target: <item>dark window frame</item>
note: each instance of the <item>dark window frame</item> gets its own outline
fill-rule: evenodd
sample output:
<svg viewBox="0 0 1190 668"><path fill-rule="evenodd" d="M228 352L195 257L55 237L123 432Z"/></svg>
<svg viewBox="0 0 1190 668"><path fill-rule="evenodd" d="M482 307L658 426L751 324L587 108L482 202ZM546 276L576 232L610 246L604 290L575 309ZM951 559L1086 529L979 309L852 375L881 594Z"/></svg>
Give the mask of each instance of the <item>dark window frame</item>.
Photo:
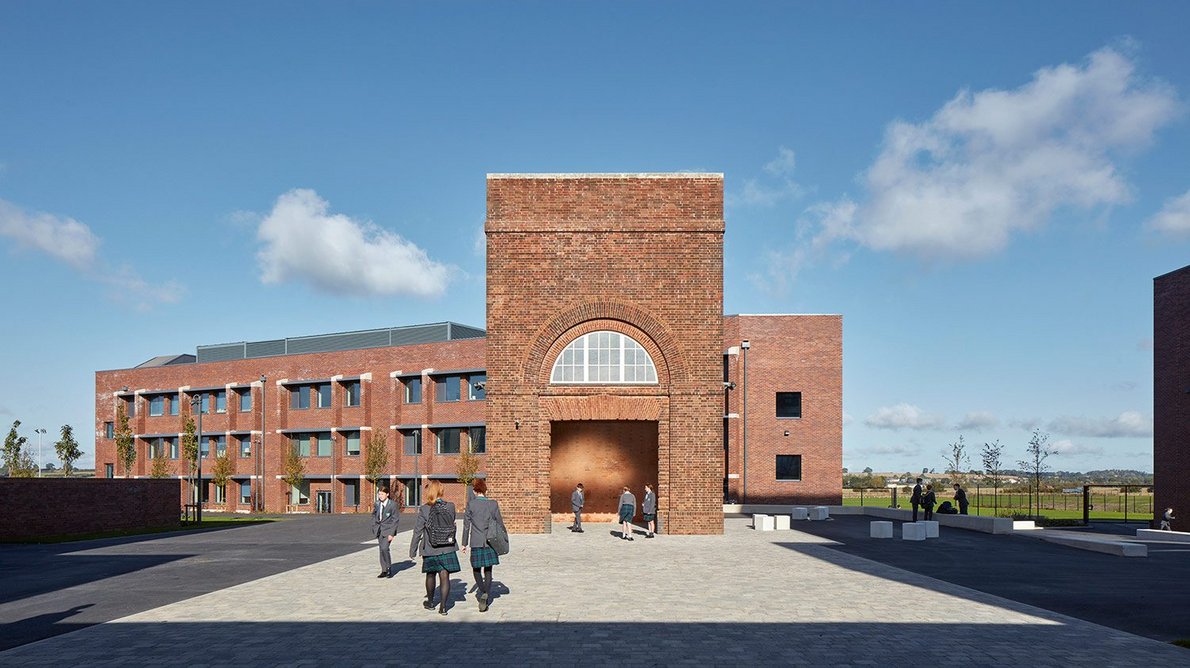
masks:
<svg viewBox="0 0 1190 668"><path fill-rule="evenodd" d="M801 419L803 415L802 392L798 391L794 392L776 392L775 408L776 419ZM783 406L782 397L796 397L796 409L788 399ZM783 410L788 413L792 413L796 411L796 414L782 414Z"/></svg>
<svg viewBox="0 0 1190 668"><path fill-rule="evenodd" d="M804 474L801 454L777 454L775 461L775 479L779 482L799 482L803 480ZM785 469L787 475L793 473L789 468L796 464L796 477L782 477L782 459L787 459Z"/></svg>

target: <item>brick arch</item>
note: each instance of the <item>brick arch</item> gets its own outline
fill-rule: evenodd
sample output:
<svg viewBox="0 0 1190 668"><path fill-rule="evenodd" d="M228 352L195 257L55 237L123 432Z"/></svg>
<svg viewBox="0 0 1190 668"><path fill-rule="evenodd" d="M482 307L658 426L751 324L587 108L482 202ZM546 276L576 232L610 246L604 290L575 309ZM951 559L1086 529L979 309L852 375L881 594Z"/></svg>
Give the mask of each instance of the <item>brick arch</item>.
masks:
<svg viewBox="0 0 1190 668"><path fill-rule="evenodd" d="M643 333L648 340L641 340L634 336L650 353L657 367L659 383L665 385L679 385L687 382L687 371L674 335L663 323L650 313L634 305L610 301L594 301L572 308L557 315L534 334L533 344L527 352L522 365L524 383L532 385L540 383L542 378L548 383L549 370L542 368L554 359L549 354L563 336L583 323L600 320L621 322ZM663 372L668 382L662 380ZM660 355L654 355L654 348Z"/></svg>

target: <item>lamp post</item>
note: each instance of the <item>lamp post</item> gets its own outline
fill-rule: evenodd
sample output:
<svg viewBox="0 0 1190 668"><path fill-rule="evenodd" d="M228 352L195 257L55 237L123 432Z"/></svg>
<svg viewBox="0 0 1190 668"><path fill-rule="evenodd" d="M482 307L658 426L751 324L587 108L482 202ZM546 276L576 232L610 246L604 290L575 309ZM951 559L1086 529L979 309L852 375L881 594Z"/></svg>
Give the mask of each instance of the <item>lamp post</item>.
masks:
<svg viewBox="0 0 1190 668"><path fill-rule="evenodd" d="M203 412L202 407L202 403L205 393L201 393L191 398L192 410L197 405L198 417L197 423L198 437L198 441L196 445L197 478L196 479L196 494L197 498L196 509L196 520L201 526L202 516L203 491L202 480L202 449L203 441L202 418Z"/></svg>
<svg viewBox="0 0 1190 668"><path fill-rule="evenodd" d="M38 434L38 477L42 477L42 468L44 468L44 463L42 457L42 436L48 432L43 428L33 430Z"/></svg>
<svg viewBox="0 0 1190 668"><path fill-rule="evenodd" d="M267 376L263 374L260 376L261 388L261 437L259 449L257 456L257 464L258 475L256 489L256 509L260 512L264 512L265 500L264 484L266 469L265 451L267 402L265 394L266 390Z"/></svg>

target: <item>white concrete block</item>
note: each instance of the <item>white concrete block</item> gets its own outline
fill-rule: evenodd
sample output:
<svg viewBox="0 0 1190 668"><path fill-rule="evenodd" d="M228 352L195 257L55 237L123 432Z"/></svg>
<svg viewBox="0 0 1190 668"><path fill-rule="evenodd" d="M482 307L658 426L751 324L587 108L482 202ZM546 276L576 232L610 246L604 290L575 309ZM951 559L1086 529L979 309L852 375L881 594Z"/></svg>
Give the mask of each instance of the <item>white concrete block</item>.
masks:
<svg viewBox="0 0 1190 668"><path fill-rule="evenodd" d="M925 532L925 528L921 523L906 522L901 525L902 531L902 540L909 540L922 541L926 539Z"/></svg>
<svg viewBox="0 0 1190 668"><path fill-rule="evenodd" d="M889 521L870 521L870 538L893 538L894 531L893 528L893 522Z"/></svg>
<svg viewBox="0 0 1190 668"><path fill-rule="evenodd" d="M809 509L809 519L817 521L826 520L829 518L829 508L825 506L817 506Z"/></svg>
<svg viewBox="0 0 1190 668"><path fill-rule="evenodd" d="M1141 539L1168 542L1190 543L1190 532L1157 530L1149 529L1136 529L1136 538Z"/></svg>
<svg viewBox="0 0 1190 668"><path fill-rule="evenodd" d="M805 520L809 519L809 512L808 508L804 507L793 507L791 516L793 520Z"/></svg>
<svg viewBox="0 0 1190 668"><path fill-rule="evenodd" d="M773 516L765 514L753 514L753 529L761 531L774 531L774 520Z"/></svg>
<svg viewBox="0 0 1190 668"><path fill-rule="evenodd" d="M779 531L782 530L789 530L791 527L791 519L790 515L781 514L774 516L775 524L775 529Z"/></svg>
<svg viewBox="0 0 1190 668"><path fill-rule="evenodd" d="M1030 520L1026 521L1022 520L1013 520L1012 525L1013 531L1018 531L1033 530L1037 529L1035 521Z"/></svg>
<svg viewBox="0 0 1190 668"><path fill-rule="evenodd" d="M916 523L921 524L924 528L926 538L939 538L939 522L932 520L921 520Z"/></svg>

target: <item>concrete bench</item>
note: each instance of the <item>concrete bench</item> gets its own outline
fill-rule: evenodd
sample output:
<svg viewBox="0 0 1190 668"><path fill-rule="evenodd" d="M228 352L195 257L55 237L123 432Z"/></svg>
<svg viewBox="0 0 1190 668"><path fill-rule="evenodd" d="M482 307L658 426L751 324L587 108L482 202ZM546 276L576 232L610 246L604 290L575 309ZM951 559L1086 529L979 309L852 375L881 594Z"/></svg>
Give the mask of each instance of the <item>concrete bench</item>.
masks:
<svg viewBox="0 0 1190 668"><path fill-rule="evenodd" d="M791 516L793 520L809 520L809 512L808 508L804 507L793 507L792 510Z"/></svg>
<svg viewBox="0 0 1190 668"><path fill-rule="evenodd" d="M753 529L761 531L773 531L775 525L773 516L765 514L754 514L752 518L753 520Z"/></svg>
<svg viewBox="0 0 1190 668"><path fill-rule="evenodd" d="M1147 557L1147 546L1143 544L1088 536L1073 535L1050 531L1041 531L1037 533L1041 539L1049 542L1070 547L1124 557Z"/></svg>
<svg viewBox="0 0 1190 668"><path fill-rule="evenodd" d="M893 538L893 522L889 521L870 521L870 538Z"/></svg>
<svg viewBox="0 0 1190 668"><path fill-rule="evenodd" d="M1013 531L1022 531L1035 530L1037 529L1035 521L1029 520L1014 520L1012 523L1012 527Z"/></svg>
<svg viewBox="0 0 1190 668"><path fill-rule="evenodd" d="M1151 529L1136 529L1136 538L1141 539L1168 542L1190 543L1190 532L1157 530Z"/></svg>
<svg viewBox="0 0 1190 668"><path fill-rule="evenodd" d="M826 506L817 506L809 509L809 519L813 521L821 521L829 519L829 508Z"/></svg>
<svg viewBox="0 0 1190 668"><path fill-rule="evenodd" d="M916 523L923 526L926 538L939 538L939 522L932 520L921 520Z"/></svg>
<svg viewBox="0 0 1190 668"><path fill-rule="evenodd" d="M901 525L902 533L902 540L924 541L926 538L925 528L922 524L913 522L906 522Z"/></svg>
<svg viewBox="0 0 1190 668"><path fill-rule="evenodd" d="M775 524L775 530L791 530L791 519L790 515L780 514L774 516Z"/></svg>

